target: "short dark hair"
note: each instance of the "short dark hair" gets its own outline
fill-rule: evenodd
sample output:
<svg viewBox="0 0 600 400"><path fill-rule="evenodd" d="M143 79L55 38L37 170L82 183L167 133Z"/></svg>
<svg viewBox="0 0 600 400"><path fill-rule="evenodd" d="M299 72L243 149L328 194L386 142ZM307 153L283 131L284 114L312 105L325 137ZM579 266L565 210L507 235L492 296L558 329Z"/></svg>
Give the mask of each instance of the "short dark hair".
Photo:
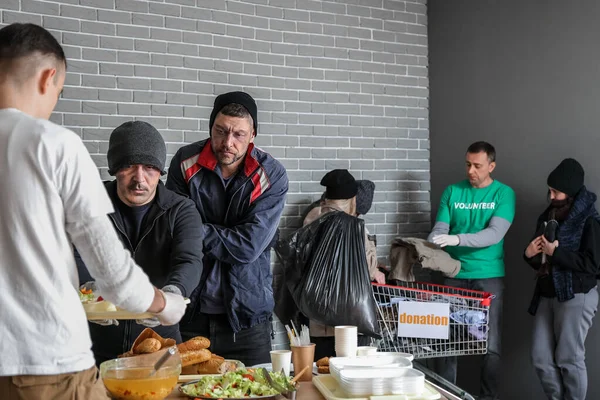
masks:
<svg viewBox="0 0 600 400"><path fill-rule="evenodd" d="M252 121L252 117L250 113L243 105L235 103L230 103L223 107L219 112L224 115L229 116L241 118L250 118Z"/></svg>
<svg viewBox="0 0 600 400"><path fill-rule="evenodd" d="M467 152L473 154L483 152L487 154L489 162L495 162L496 156L496 152L494 146L487 142L483 141L480 141L473 143L468 147Z"/></svg>
<svg viewBox="0 0 600 400"><path fill-rule="evenodd" d="M66 69L66 59L63 48L53 35L44 28L38 25L30 23L13 23L0 29L0 66L1 70L11 72L12 63L16 60L35 55L52 58L57 64L62 64ZM31 63L32 67L20 72L21 77L28 78L38 63Z"/></svg>

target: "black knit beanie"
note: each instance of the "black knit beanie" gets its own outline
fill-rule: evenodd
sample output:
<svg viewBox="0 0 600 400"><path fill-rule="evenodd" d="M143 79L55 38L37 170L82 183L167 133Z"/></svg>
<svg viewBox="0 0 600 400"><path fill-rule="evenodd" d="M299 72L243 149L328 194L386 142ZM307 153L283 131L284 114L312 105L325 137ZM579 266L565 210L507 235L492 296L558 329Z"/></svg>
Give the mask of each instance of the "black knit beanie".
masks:
<svg viewBox="0 0 600 400"><path fill-rule="evenodd" d="M356 195L358 190L358 185L354 177L345 169L337 169L329 172L323 177L320 183L321 185L326 186L326 192L325 197L332 200L341 199L350 199Z"/></svg>
<svg viewBox="0 0 600 400"><path fill-rule="evenodd" d="M109 174L114 175L123 167L129 165L141 164L153 166L161 171L161 175L165 175L166 153L166 146L164 140L159 132L149 123L142 121L130 121L124 123L118 127L111 133L107 155Z"/></svg>
<svg viewBox="0 0 600 400"><path fill-rule="evenodd" d="M248 93L238 91L218 95L215 100L213 109L210 116L209 127L209 132L211 132L217 114L226 106L230 104L239 104L247 109L253 121L253 127L256 135L258 133L257 126L257 106L255 101Z"/></svg>
<svg viewBox="0 0 600 400"><path fill-rule="evenodd" d="M580 163L570 157L562 161L549 175L547 181L548 186L566 194L571 197L576 196L584 184L584 170Z"/></svg>
<svg viewBox="0 0 600 400"><path fill-rule="evenodd" d="M358 189L356 199L356 210L359 215L364 215L371 209L375 189L375 185L372 181L368 180L357 180Z"/></svg>

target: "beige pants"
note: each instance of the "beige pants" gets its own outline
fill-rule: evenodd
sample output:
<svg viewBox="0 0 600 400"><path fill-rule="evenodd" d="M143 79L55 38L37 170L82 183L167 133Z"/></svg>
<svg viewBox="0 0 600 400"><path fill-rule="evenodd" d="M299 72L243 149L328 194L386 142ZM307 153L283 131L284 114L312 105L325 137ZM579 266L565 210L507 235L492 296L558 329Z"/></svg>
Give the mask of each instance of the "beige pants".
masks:
<svg viewBox="0 0 600 400"><path fill-rule="evenodd" d="M71 373L54 375L30 375L8 376L0 377L0 392L2 400L106 400L110 399L105 388L101 381L97 377L97 369L95 366L90 369L75 373Z"/></svg>

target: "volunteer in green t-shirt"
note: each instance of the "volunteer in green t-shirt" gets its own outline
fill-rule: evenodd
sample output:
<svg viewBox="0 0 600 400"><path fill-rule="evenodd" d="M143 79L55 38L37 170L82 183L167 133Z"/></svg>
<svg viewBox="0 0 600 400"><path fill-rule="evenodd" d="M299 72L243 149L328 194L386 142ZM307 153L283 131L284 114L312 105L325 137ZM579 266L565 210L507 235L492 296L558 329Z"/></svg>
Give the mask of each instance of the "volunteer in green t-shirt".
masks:
<svg viewBox="0 0 600 400"><path fill-rule="evenodd" d="M495 295L490 308L488 327L488 353L484 356L479 399L494 399L498 398L500 365L503 280L505 272L503 244L505 235L513 221L515 210L515 194L511 188L492 178L491 174L495 167L495 148L487 142L475 142L466 151L466 171L468 179L447 187L442 195L435 225L427 240L442 247L454 258L461 262L461 272L453 279L446 279L445 285L489 292ZM457 366L456 356L438 360L440 375L452 382L456 382Z"/></svg>

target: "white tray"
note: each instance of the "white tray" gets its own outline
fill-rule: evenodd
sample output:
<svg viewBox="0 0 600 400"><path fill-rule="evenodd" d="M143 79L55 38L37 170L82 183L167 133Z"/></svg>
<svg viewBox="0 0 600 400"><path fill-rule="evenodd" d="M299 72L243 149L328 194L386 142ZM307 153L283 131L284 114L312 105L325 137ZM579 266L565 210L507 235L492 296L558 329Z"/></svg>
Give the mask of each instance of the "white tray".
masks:
<svg viewBox="0 0 600 400"><path fill-rule="evenodd" d="M313 384L327 400L436 400L441 398L441 394L427 382L425 384L425 391L419 395L390 395L361 397L349 397L341 388L338 382L333 377L326 375L321 375L313 377Z"/></svg>
<svg viewBox="0 0 600 400"><path fill-rule="evenodd" d="M157 315L148 312L140 313L134 313L118 308L112 311L106 311L106 307L102 304L109 302L104 301L93 303L84 303L82 305L86 313L87 320L108 320L112 319L117 320L129 320L146 319L155 318ZM190 300L187 298L184 299L185 304L189 304Z"/></svg>

